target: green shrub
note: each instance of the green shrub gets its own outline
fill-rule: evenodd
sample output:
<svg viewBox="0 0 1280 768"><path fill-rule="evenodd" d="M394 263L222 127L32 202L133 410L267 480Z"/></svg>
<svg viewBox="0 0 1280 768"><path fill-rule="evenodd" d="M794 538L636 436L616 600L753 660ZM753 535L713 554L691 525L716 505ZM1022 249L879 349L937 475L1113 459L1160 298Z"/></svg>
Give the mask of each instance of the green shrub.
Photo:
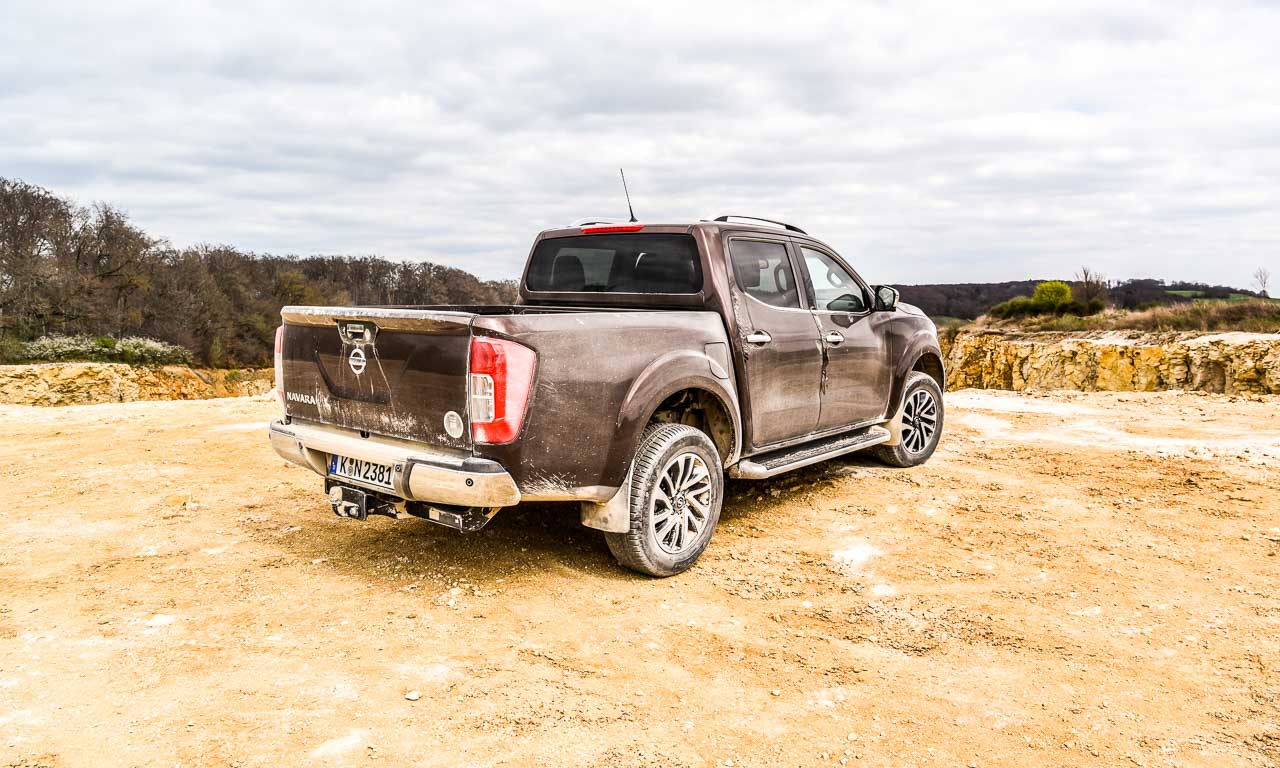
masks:
<svg viewBox="0 0 1280 768"><path fill-rule="evenodd" d="M26 349L26 345L18 339L0 336L0 364L16 363L21 362L25 359Z"/></svg>
<svg viewBox="0 0 1280 768"><path fill-rule="evenodd" d="M1033 294L1032 300L1041 305L1054 307L1071 302L1071 287L1063 281L1046 281L1037 285Z"/></svg>
<svg viewBox="0 0 1280 768"><path fill-rule="evenodd" d="M1047 281L1039 284L1035 290L1033 297L1016 297L996 305L987 314L1000 319L1010 319L1045 315L1082 317L1099 313L1105 309L1105 303L1100 299L1094 299L1085 304L1073 300L1070 288L1066 283L1059 281Z"/></svg>

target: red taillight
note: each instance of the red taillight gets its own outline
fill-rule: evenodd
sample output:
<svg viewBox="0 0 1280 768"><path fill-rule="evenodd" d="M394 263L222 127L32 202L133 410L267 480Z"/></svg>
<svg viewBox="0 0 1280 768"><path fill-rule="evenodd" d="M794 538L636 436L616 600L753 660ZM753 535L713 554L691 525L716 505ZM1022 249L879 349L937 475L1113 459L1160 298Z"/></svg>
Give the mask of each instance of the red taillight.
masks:
<svg viewBox="0 0 1280 768"><path fill-rule="evenodd" d="M621 233L622 232L637 232L644 228L644 224L629 224L625 225L592 226L582 227L580 231L585 234Z"/></svg>
<svg viewBox="0 0 1280 768"><path fill-rule="evenodd" d="M514 440L521 428L536 366L536 354L531 350L515 342L493 338L473 338L470 346L469 413L473 441L483 443L506 443Z"/></svg>
<svg viewBox="0 0 1280 768"><path fill-rule="evenodd" d="M284 327L281 326L277 328L275 336L274 357L275 388L278 399L283 403L284 402L283 381L283 366L282 343Z"/></svg>

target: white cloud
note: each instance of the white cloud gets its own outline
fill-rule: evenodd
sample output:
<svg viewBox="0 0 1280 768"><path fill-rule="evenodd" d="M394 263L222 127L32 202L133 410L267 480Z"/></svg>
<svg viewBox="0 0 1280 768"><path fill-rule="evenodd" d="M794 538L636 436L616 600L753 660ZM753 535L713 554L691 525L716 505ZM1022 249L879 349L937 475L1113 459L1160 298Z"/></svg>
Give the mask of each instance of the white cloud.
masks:
<svg viewBox="0 0 1280 768"><path fill-rule="evenodd" d="M626 166L638 212L650 222L740 212L794 220L841 250L870 280L903 282L985 280L1068 275L1084 262L1112 276L1189 278L1245 285L1257 264L1280 273L1280 52L1280 8L1272 3L960 3L674 6L578 4L505 9L477 2L443 9L414 3L338 4L67 4L10 0L0 12L0 175L22 178L83 200L106 200L123 206L147 230L181 245L208 240L279 253L346 252L433 259L492 277L516 275L534 231L582 216L624 212L615 168Z"/></svg>

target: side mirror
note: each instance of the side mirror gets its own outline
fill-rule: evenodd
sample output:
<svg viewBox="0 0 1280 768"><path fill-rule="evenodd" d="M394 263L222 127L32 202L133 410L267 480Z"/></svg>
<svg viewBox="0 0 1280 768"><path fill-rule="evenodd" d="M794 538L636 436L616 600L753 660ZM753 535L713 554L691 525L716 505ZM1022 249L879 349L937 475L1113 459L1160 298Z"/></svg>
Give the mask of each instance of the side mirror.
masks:
<svg viewBox="0 0 1280 768"><path fill-rule="evenodd" d="M878 311L894 311L898 307L899 301L899 293L895 288L886 285L874 286L873 290L875 297L875 309Z"/></svg>

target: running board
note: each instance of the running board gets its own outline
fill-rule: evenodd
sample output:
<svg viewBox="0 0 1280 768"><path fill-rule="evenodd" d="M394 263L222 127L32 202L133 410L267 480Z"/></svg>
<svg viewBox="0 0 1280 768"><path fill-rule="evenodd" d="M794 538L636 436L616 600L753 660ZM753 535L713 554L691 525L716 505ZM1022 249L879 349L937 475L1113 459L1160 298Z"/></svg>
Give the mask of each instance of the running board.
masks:
<svg viewBox="0 0 1280 768"><path fill-rule="evenodd" d="M755 456L739 461L730 471L730 476L745 479L764 479L802 467L887 442L891 436L890 431L883 426L872 426L865 429L821 439L816 441Z"/></svg>

